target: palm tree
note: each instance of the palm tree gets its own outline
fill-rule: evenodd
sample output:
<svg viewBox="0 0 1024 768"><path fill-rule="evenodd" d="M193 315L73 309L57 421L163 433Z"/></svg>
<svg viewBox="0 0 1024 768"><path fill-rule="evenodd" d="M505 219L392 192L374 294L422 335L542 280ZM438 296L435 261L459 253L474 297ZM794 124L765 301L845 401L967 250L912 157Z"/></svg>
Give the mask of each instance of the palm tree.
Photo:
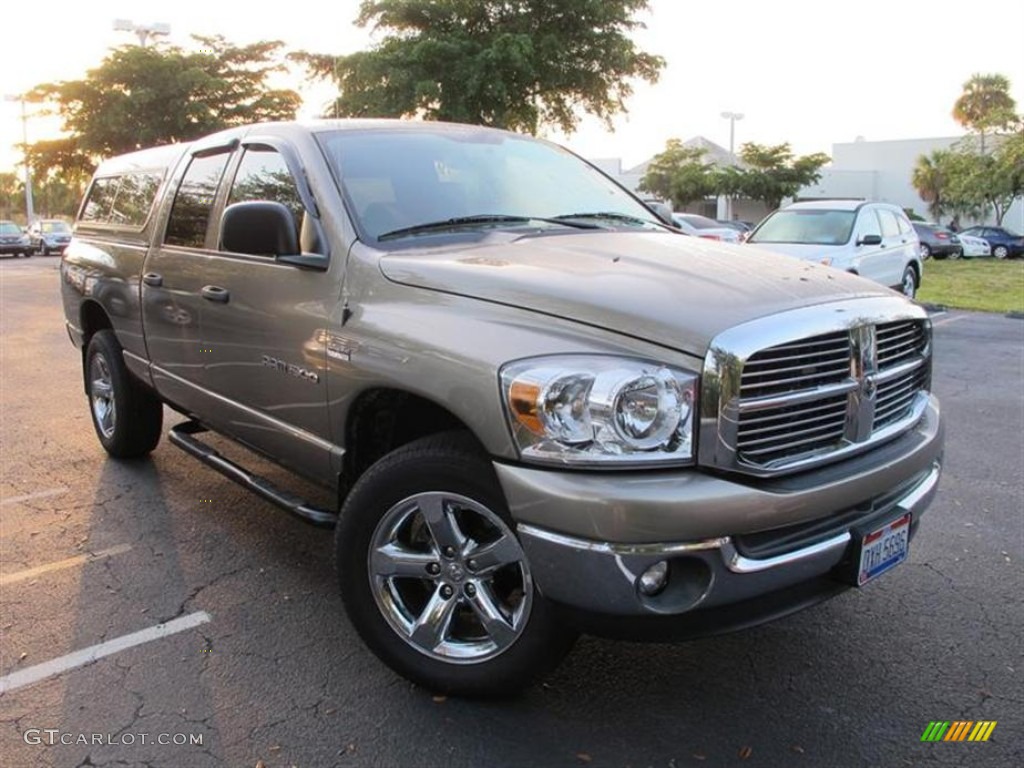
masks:
<svg viewBox="0 0 1024 768"><path fill-rule="evenodd" d="M936 222L945 210L945 201L943 197L946 180L943 166L946 160L947 152L935 150L929 156L923 155L919 156L912 175L912 183L919 195L928 205L928 211Z"/></svg>
<svg viewBox="0 0 1024 768"><path fill-rule="evenodd" d="M1010 94L1010 82L1005 76L998 74L974 74L963 86L963 92L954 104L952 115L965 129L979 132L981 143L981 154L985 152L985 131L1005 127L1015 120L1016 103Z"/></svg>

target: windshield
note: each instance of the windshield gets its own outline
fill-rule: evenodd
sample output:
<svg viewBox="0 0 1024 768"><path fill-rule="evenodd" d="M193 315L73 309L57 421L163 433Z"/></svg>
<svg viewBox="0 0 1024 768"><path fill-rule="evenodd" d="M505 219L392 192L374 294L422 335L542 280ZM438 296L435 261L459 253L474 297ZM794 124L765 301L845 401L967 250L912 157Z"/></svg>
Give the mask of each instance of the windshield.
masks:
<svg viewBox="0 0 1024 768"><path fill-rule="evenodd" d="M787 210L777 211L762 223L748 239L748 242L835 245L845 244L850 238L856 215L854 211L809 209L807 210Z"/></svg>
<svg viewBox="0 0 1024 768"><path fill-rule="evenodd" d="M12 223L5 222L0 224L0 234L6 235L21 234L21 229L17 225Z"/></svg>
<svg viewBox="0 0 1024 768"><path fill-rule="evenodd" d="M359 224L372 241L418 236L461 228L473 229L522 226L568 229L581 221L606 228L662 228L652 212L603 175L567 151L550 144L502 132L470 127L416 130L404 127L372 131L348 130L320 134L320 141L343 187ZM452 228L423 226L451 222Z"/></svg>
<svg viewBox="0 0 1024 768"><path fill-rule="evenodd" d="M43 222L41 225L42 232L47 233L70 233L70 228L65 222L57 221L52 222Z"/></svg>

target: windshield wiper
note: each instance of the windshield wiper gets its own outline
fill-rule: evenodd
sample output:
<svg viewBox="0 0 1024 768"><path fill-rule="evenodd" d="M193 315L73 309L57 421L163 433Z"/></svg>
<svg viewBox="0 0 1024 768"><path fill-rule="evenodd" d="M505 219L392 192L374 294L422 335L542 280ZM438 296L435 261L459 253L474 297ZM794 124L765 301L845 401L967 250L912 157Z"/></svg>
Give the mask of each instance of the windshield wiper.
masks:
<svg viewBox="0 0 1024 768"><path fill-rule="evenodd" d="M377 241L385 241L411 235L478 225L495 224L524 224L534 221L538 221L583 229L597 229L596 225L580 222L562 221L561 217L547 218L517 215L493 214L480 214L482 215L462 216L405 227L387 232L378 236Z"/></svg>
<svg viewBox="0 0 1024 768"><path fill-rule="evenodd" d="M660 223L630 215L617 212L605 211L599 211L597 212L584 212L565 214L553 217L555 221L563 222L567 220L578 219L601 219L647 225L656 225Z"/></svg>

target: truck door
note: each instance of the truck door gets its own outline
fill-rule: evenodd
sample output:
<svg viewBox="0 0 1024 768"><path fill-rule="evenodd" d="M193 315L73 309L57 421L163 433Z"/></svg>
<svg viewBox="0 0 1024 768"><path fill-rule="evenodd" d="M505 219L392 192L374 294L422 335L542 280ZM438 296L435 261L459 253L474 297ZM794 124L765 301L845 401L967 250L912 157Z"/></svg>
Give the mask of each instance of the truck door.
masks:
<svg viewBox="0 0 1024 768"><path fill-rule="evenodd" d="M181 162L168 187L172 202L162 210L166 225L151 248L145 262L141 291L146 348L156 389L164 398L187 411L198 414L205 410L204 377L205 354L200 334L201 290L203 283L204 262L209 259L210 218L219 186L234 145L195 151Z"/></svg>
<svg viewBox="0 0 1024 768"><path fill-rule="evenodd" d="M304 255L321 257L321 268L284 263L270 256L220 251L204 264L201 317L206 383L219 407L205 419L218 430L273 457L314 480L332 482L330 424L327 415L326 340L329 315L340 299L340 264L330 271L325 238L317 234L319 224L304 202L296 180L297 158L287 145L246 141L234 170L224 205L255 200L281 202L291 211ZM311 195L305 187L306 203L312 204Z"/></svg>

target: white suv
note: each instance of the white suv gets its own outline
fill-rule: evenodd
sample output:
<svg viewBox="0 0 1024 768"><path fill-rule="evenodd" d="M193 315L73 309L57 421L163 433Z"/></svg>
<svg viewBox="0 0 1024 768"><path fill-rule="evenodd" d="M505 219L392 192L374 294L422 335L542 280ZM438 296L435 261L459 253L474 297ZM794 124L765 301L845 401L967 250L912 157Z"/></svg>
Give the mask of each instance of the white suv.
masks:
<svg viewBox="0 0 1024 768"><path fill-rule="evenodd" d="M913 299L921 283L922 269L918 237L903 211L895 205L851 200L823 200L797 203L776 211L763 220L749 236L745 242L779 253L824 264L865 277L895 289Z"/></svg>

